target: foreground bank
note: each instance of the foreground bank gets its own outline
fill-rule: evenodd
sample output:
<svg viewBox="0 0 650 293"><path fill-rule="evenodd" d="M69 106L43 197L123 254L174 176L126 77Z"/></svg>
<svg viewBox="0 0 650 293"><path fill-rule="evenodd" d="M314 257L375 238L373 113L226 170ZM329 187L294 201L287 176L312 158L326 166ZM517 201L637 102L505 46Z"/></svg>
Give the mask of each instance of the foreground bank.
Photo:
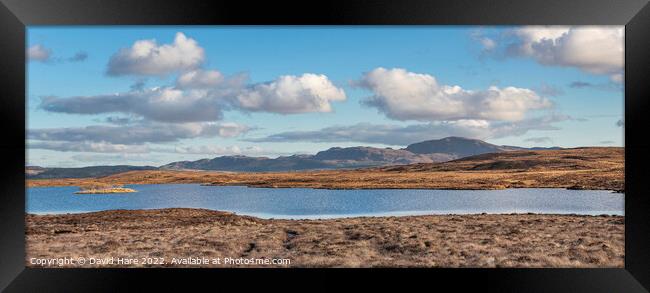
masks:
<svg viewBox="0 0 650 293"><path fill-rule="evenodd" d="M151 266L181 266L168 263L174 258L289 259L290 265L259 265L267 267L396 267L418 266L437 267L624 267L624 218L619 216L540 215L530 214L508 215L446 215L391 217L367 217L321 220L268 220L222 212L198 209L121 210L65 215L26 215L27 266L32 266L30 259L77 258L94 259L127 258L164 258L166 263ZM119 265L86 264L81 267L94 266L143 266L143 264ZM234 266L222 264L200 266Z"/></svg>

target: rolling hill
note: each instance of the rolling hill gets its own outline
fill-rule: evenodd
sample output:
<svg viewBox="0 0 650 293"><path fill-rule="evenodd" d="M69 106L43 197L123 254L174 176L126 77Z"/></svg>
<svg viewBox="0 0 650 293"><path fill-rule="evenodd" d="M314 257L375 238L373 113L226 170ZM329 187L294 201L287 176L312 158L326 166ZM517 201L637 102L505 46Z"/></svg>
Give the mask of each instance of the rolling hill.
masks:
<svg viewBox="0 0 650 293"><path fill-rule="evenodd" d="M155 170L159 168L151 166L139 166L117 165L115 166L94 166L74 168L47 168L36 166L26 166L26 176L30 179L44 179L67 178L78 178L99 177L131 171Z"/></svg>
<svg viewBox="0 0 650 293"><path fill-rule="evenodd" d="M624 168L624 149L620 147L589 147L582 148L555 150L525 150L483 154L440 163L423 163L354 169L324 170L311 170L296 172L238 172L167 170L134 171L97 178L28 180L28 186L76 186L96 182L111 184L154 184L177 183L198 183L212 185L231 185L257 187L363 189L388 188L465 189L541 188L600 189L622 191L625 185Z"/></svg>
<svg viewBox="0 0 650 293"><path fill-rule="evenodd" d="M283 156L276 158L237 156L224 156L208 159L175 162L159 167L164 170L204 170L250 172L261 172L292 171L330 169L344 169L379 166L396 165L405 165L419 163L432 163L443 162L474 155L519 150L524 150L528 148L494 145L480 140L458 137L449 137L441 139L425 141L412 144L403 149L381 148L359 146L342 148L335 147L319 152L314 155L303 155Z"/></svg>
<svg viewBox="0 0 650 293"><path fill-rule="evenodd" d="M79 178L100 177L129 171L146 170L190 170L244 172L272 172L295 171L341 169L352 169L356 168L433 163L445 162L470 156L488 153L499 153L520 150L538 150L544 148L527 148L495 145L480 140L457 137L449 137L441 139L425 141L409 145L404 149L380 148L363 146L351 147L334 147L317 153L313 155L301 155L281 156L276 158L241 156L222 156L191 161L177 161L159 167L118 165L119 166L95 166L75 168L47 168L35 166L26 167L26 177L32 179Z"/></svg>

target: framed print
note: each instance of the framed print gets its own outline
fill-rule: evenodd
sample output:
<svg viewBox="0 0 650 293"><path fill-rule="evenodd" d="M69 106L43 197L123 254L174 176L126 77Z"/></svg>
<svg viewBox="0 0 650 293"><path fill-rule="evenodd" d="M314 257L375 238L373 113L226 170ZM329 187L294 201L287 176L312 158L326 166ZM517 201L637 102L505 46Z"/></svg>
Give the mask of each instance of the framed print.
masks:
<svg viewBox="0 0 650 293"><path fill-rule="evenodd" d="M647 292L650 282L648 251L648 200L644 197L648 143L644 140L650 18L646 1L516 2L507 1L389 2L334 1L307 6L278 2L259 4L187 1L97 1L2 1L2 83L5 167L2 178L0 286L9 292L38 291L127 291L136 279L145 290L157 280L180 278L194 282L239 276L275 282L296 278L376 278L384 274L414 285L432 281L499 292Z"/></svg>

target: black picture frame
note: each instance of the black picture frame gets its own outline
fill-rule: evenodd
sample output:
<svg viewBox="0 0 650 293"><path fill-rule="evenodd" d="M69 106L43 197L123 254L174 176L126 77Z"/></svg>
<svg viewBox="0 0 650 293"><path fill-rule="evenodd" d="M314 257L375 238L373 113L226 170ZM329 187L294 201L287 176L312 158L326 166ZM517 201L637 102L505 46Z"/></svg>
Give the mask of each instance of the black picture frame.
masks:
<svg viewBox="0 0 650 293"><path fill-rule="evenodd" d="M265 279L269 286L286 285L289 279L312 280L318 288L343 286L338 278L355 278L357 286L377 285L383 287L393 283L397 276L408 280L399 282L401 291L415 285L425 288L451 288L454 292L473 287L495 292L648 292L650 285L650 211L649 183L650 144L644 138L650 122L644 117L650 101L650 7L647 0L580 0L572 1L550 0L481 0L432 1L422 0L392 1L344 1L278 2L175 0L171 1L85 0L0 0L0 124L3 130L0 145L1 162L0 192L0 288L10 292L86 292L127 291L137 288L188 286L209 282L221 289L225 286L262 286L258 278ZM285 270L251 269L34 269L25 267L25 176L25 27L32 25L208 25L212 24L263 25L520 25L547 24L572 25L625 25L625 178L626 182L625 207L625 269L392 269L330 270L291 269ZM233 280L244 275L254 281L238 283ZM366 278L356 279L361 273Z"/></svg>

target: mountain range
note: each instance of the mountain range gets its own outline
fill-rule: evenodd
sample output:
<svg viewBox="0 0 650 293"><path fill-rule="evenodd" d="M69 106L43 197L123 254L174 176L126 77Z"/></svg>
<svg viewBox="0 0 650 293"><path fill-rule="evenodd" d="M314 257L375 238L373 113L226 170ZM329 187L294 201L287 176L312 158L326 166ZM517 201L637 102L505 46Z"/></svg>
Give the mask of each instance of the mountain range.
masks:
<svg viewBox="0 0 650 293"><path fill-rule="evenodd" d="M327 150L321 151L313 155L300 155L282 156L275 158L240 156L222 156L210 159L204 159L193 161L183 161L173 162L159 167L145 166L97 166L77 168L45 168L34 166L26 167L26 174L28 178L39 179L100 177L128 171L141 170L204 170L244 172L293 171L325 169L337 169L410 164L444 162L475 155L520 150L560 149L559 147L545 148L527 148L511 146L501 146L488 143L480 140L457 137L449 137L441 139L424 141L412 144L402 149L366 147L333 147Z"/></svg>

